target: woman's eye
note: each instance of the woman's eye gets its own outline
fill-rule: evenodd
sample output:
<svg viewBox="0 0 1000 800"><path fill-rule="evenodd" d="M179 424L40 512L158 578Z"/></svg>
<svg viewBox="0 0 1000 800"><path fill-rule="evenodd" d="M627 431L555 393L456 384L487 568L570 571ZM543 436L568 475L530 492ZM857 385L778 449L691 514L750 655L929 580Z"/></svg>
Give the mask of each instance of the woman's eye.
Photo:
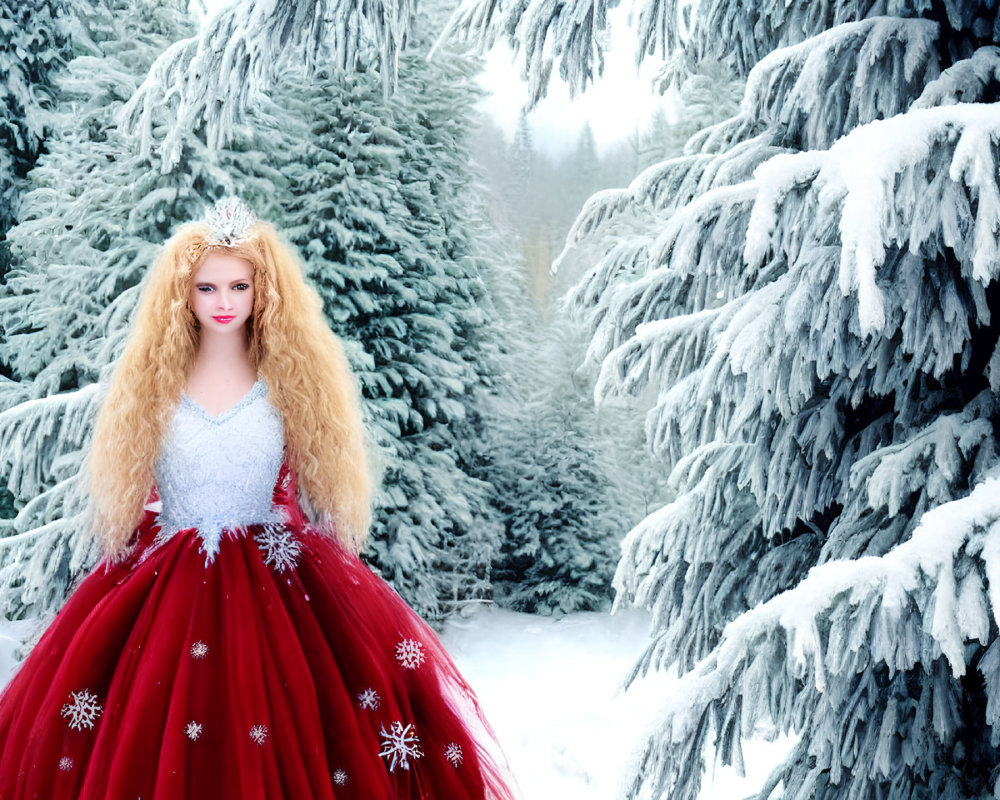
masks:
<svg viewBox="0 0 1000 800"><path fill-rule="evenodd" d="M249 288L249 284L245 283L240 283L235 286L236 289L241 290L245 290Z"/></svg>
<svg viewBox="0 0 1000 800"><path fill-rule="evenodd" d="M213 287L207 286L199 286L197 288L199 292L206 293L213 291Z"/></svg>

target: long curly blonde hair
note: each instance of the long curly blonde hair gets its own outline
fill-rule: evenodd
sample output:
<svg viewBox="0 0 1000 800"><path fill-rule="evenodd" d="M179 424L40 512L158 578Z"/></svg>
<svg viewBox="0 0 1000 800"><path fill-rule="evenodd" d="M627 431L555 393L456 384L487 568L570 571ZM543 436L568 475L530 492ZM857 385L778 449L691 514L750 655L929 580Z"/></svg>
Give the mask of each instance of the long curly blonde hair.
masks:
<svg viewBox="0 0 1000 800"><path fill-rule="evenodd" d="M247 240L235 245L209 244L210 226L196 222L183 225L171 239L148 277L137 309L134 326L98 417L88 464L96 533L107 556L115 559L128 551L130 537L140 521L154 481L154 466L170 415L179 402L198 351L199 333L188 300L193 278L207 254L218 250L247 259L253 266L254 304L248 327L250 356L284 421L287 458L297 480L305 510L320 527L357 552L362 547L370 524L373 480L369 471L357 381L350 368L341 342L326 325L318 294L305 282L298 259L267 222L255 223Z"/></svg>

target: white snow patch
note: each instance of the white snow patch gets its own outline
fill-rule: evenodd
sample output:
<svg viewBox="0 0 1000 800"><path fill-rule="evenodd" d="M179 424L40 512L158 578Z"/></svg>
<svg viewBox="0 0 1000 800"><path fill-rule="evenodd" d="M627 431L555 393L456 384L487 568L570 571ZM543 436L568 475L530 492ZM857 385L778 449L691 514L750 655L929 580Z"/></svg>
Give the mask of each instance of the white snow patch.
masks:
<svg viewBox="0 0 1000 800"><path fill-rule="evenodd" d="M31 619L26 620L8 621L0 617L0 683L5 684L13 674L19 662L15 657L15 652L22 642L34 631L36 622Z"/></svg>
<svg viewBox="0 0 1000 800"><path fill-rule="evenodd" d="M654 719L654 714L677 680L659 674L636 682L625 694L619 690L622 680L648 641L650 615L634 610L613 614L579 613L559 618L540 617L493 608L449 623L444 631L443 642L477 695L518 780L524 800L571 798L575 800L607 800L617 798L626 766ZM734 768L722 767L708 770L700 800L731 800L754 793L793 744L781 736L773 742L751 741L744 744L747 777L739 777Z"/></svg>

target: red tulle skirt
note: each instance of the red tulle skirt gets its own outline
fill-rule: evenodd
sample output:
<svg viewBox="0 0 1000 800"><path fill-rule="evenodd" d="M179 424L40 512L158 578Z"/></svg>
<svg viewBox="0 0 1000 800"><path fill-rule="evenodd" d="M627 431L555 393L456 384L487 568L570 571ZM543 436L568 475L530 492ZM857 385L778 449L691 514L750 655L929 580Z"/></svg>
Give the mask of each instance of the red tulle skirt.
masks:
<svg viewBox="0 0 1000 800"><path fill-rule="evenodd" d="M305 523L283 468L282 497L290 522L224 532L218 553L209 565L193 528L157 542L156 516L149 511L136 533L136 546L126 561L99 564L75 591L0 696L0 799L179 800L186 798L261 800L432 798L512 798L502 759L473 695L433 633L382 579L336 542Z"/></svg>

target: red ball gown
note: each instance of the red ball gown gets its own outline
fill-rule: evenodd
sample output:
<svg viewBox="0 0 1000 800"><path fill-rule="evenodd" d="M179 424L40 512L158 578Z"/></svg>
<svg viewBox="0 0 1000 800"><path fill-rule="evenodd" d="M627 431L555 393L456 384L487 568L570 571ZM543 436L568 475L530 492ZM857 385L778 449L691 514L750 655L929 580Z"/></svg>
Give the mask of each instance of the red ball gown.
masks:
<svg viewBox="0 0 1000 800"><path fill-rule="evenodd" d="M474 696L434 634L382 579L334 540L309 525L296 501L294 478L283 458L283 427L262 380L238 404L219 415L210 415L185 395L172 418L155 469L161 509L146 511L129 556L119 563L101 562L80 584L0 695L0 799L179 800L186 798L261 800L504 799L513 797L513 782Z"/></svg>

